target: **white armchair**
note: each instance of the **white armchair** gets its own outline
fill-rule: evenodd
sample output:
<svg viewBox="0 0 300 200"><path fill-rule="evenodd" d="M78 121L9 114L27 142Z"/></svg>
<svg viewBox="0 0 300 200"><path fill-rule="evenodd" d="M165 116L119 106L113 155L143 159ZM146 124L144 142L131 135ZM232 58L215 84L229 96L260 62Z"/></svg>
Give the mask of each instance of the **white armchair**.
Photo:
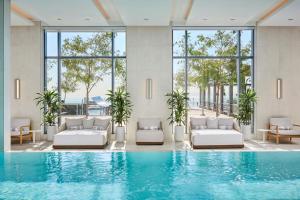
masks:
<svg viewBox="0 0 300 200"><path fill-rule="evenodd" d="M21 144L22 144L24 139L27 139L31 140L33 139L32 134L32 132L30 132L30 119L26 118L13 118L11 122L11 137L14 138L18 138L20 143Z"/></svg>
<svg viewBox="0 0 300 200"><path fill-rule="evenodd" d="M292 141L292 138L300 138L300 130L295 130L294 127L296 126L300 127L300 125L298 124L293 124L289 118L283 117L278 117L276 118L270 118L270 123L269 127L271 131L267 133L267 140L271 137L275 138L277 145L280 141L280 138L289 138L290 142Z"/></svg>
<svg viewBox="0 0 300 200"><path fill-rule="evenodd" d="M139 145L162 145L164 142L164 135L163 131L162 124L161 120L158 118L140 118L137 123L136 140L136 144Z"/></svg>

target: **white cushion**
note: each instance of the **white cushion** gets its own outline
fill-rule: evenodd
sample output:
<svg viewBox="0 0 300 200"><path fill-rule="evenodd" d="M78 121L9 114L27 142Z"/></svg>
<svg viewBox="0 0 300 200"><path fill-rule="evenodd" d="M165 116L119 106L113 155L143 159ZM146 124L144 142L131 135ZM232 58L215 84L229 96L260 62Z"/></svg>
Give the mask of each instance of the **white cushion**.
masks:
<svg viewBox="0 0 300 200"><path fill-rule="evenodd" d="M207 124L207 118L205 117L200 117L194 118L196 117L191 117L190 120L191 128L194 129L201 129L206 128Z"/></svg>
<svg viewBox="0 0 300 200"><path fill-rule="evenodd" d="M233 126L234 122L233 118L228 118L230 117L224 118L219 117L218 120L218 124L220 129L226 129L224 130L228 129L229 130L233 129Z"/></svg>
<svg viewBox="0 0 300 200"><path fill-rule="evenodd" d="M71 127L80 126L84 125L83 124L83 118L65 118L66 125L67 129L71 129Z"/></svg>
<svg viewBox="0 0 300 200"><path fill-rule="evenodd" d="M292 129L293 126L290 119L289 118L285 118L283 117L281 118L272 118L270 119L270 123L271 125L275 125L279 127L281 128L279 129L284 129L289 130L287 129ZM270 127L273 129L275 129L275 127Z"/></svg>
<svg viewBox="0 0 300 200"><path fill-rule="evenodd" d="M90 129L85 129L83 130L66 130L54 135L54 145L105 145L107 142L107 131L97 131Z"/></svg>
<svg viewBox="0 0 300 200"><path fill-rule="evenodd" d="M11 128L14 129L20 129L21 126L30 126L30 119L26 118L13 118L11 122Z"/></svg>
<svg viewBox="0 0 300 200"><path fill-rule="evenodd" d="M279 130L279 134L282 135L300 135L300 130ZM277 132L274 130L271 132L275 134Z"/></svg>
<svg viewBox="0 0 300 200"><path fill-rule="evenodd" d="M243 135L237 131L235 130L230 130L210 129L206 129L204 130L192 130L191 133L192 134L191 138L193 145L199 146L204 145L242 145L243 143Z"/></svg>
<svg viewBox="0 0 300 200"><path fill-rule="evenodd" d="M207 118L207 128L210 129L218 129L218 119L216 118Z"/></svg>
<svg viewBox="0 0 300 200"><path fill-rule="evenodd" d="M94 126L101 127L102 127L103 130L107 129L108 125L109 126L111 119L109 118L97 118L99 117L95 118L94 122Z"/></svg>
<svg viewBox="0 0 300 200"><path fill-rule="evenodd" d="M164 140L164 135L162 131L160 130L138 130L136 133L136 142L163 142Z"/></svg>
<svg viewBox="0 0 300 200"><path fill-rule="evenodd" d="M147 130L148 129L154 128L158 129L156 128L161 128L160 126L160 122L161 122L159 118L140 118L138 121L139 125L139 129L143 130L143 129Z"/></svg>
<svg viewBox="0 0 300 200"><path fill-rule="evenodd" d="M83 128L86 129L92 129L94 124L94 118L90 118L92 119L83 119Z"/></svg>

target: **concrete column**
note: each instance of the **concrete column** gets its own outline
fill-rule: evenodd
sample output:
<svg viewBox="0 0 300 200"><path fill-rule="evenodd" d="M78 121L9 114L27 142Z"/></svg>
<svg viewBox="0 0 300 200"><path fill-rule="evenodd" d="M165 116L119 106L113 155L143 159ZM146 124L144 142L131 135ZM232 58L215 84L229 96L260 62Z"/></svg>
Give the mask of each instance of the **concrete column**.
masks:
<svg viewBox="0 0 300 200"><path fill-rule="evenodd" d="M9 74L10 46L10 0L0 0L0 151L6 151L10 150L10 108L9 101L10 95L9 80L10 74Z"/></svg>

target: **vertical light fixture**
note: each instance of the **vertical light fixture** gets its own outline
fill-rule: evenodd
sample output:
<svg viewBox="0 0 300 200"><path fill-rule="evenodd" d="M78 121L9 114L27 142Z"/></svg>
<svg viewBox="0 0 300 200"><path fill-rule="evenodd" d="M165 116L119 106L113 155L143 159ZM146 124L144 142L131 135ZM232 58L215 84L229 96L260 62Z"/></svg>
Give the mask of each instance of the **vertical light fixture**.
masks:
<svg viewBox="0 0 300 200"><path fill-rule="evenodd" d="M152 79L146 79L146 99L152 99Z"/></svg>
<svg viewBox="0 0 300 200"><path fill-rule="evenodd" d="M15 99L20 99L20 79L15 79Z"/></svg>
<svg viewBox="0 0 300 200"><path fill-rule="evenodd" d="M282 79L277 79L277 99L281 99L282 97Z"/></svg>

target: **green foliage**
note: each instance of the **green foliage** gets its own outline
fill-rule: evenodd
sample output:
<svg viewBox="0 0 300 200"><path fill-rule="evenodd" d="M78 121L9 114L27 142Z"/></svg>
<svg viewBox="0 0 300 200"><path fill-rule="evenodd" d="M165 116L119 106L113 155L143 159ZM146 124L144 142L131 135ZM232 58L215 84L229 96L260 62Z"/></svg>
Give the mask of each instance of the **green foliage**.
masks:
<svg viewBox="0 0 300 200"><path fill-rule="evenodd" d="M74 59L63 59L62 63L66 70L63 74L62 80L62 89L65 94L69 92L73 92L77 90L77 84L83 84L85 88L86 108L86 115L88 115L88 111L89 97L91 91L99 82L103 81L104 77L111 74L112 64L110 59L81 59L78 58ZM64 40L62 48L62 55L78 57L79 56L88 56L111 55L111 42L112 34L109 32L100 32L102 33L97 33L87 39L84 39L79 35L73 38L68 38ZM117 59L115 63L115 69L116 77L122 77L122 81L121 86L125 85L123 77L126 77L125 64L124 60Z"/></svg>
<svg viewBox="0 0 300 200"><path fill-rule="evenodd" d="M60 102L58 93L54 90L47 90L42 93L37 93L37 97L34 99L36 102L37 106L40 106L40 109L44 111L43 118L43 124L50 126L52 126L56 124L56 119L58 118L58 114L62 106L61 102Z"/></svg>
<svg viewBox="0 0 300 200"><path fill-rule="evenodd" d="M185 124L185 116L187 111L186 102L187 100L188 102L188 94L179 90L177 90L167 94L166 95L168 98L167 103L171 112L170 116L169 116L168 120L170 120L170 124L176 123L176 125L180 126L181 124Z"/></svg>
<svg viewBox="0 0 300 200"><path fill-rule="evenodd" d="M252 115L254 112L254 104L255 104L257 100L256 93L253 89L247 89L245 92L240 94L239 99L239 109L238 114L236 117L242 125L250 125L251 123L251 119Z"/></svg>
<svg viewBox="0 0 300 200"><path fill-rule="evenodd" d="M124 122L125 125L130 117L132 109L132 104L130 100L130 96L128 92L123 88L119 88L114 92L111 90L107 91L110 92L107 94L108 98L106 100L110 102L111 102L112 110L112 114L113 120L119 125L117 126L122 126Z"/></svg>

